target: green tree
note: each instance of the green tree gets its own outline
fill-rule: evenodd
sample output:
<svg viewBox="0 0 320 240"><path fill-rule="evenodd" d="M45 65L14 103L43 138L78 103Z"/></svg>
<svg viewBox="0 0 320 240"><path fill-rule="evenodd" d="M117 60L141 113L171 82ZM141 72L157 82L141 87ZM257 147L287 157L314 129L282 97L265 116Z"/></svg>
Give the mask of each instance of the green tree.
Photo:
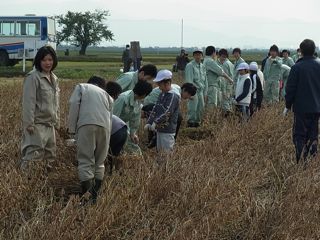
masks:
<svg viewBox="0 0 320 240"><path fill-rule="evenodd" d="M87 47L92 45L94 46L100 43L104 38L107 42L113 40L113 34L104 23L108 16L109 16L109 12L104 10L96 10L93 12L87 11L83 13L79 12L72 12L68 11L67 14L63 15L57 16L57 21L60 27L62 27L61 31L58 31L57 36L58 44L62 42L68 42L80 48L79 55L85 55Z"/></svg>

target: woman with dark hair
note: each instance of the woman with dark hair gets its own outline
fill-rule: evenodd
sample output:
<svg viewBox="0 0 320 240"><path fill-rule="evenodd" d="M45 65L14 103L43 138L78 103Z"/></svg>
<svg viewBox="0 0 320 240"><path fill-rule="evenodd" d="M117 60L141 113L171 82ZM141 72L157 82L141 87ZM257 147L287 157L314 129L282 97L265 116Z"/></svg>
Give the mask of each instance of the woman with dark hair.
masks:
<svg viewBox="0 0 320 240"><path fill-rule="evenodd" d="M34 60L34 70L28 73L24 80L23 87L22 112L22 122L23 132L21 149L22 153L22 158L20 168L25 171L29 162L39 160L45 160L48 168L50 163L56 158L56 144L55 129L59 128L59 94L58 79L53 71L57 65L57 57L54 49L50 46L43 46L38 51Z"/></svg>

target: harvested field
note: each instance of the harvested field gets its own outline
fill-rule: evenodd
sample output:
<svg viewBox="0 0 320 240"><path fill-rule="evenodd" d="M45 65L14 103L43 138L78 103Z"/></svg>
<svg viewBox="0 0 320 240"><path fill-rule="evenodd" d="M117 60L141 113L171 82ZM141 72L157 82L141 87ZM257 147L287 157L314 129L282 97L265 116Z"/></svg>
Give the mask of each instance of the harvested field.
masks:
<svg viewBox="0 0 320 240"><path fill-rule="evenodd" d="M14 81L0 85L0 216L0 239L48 239L137 239L141 240L188 239L320 239L320 204L318 198L320 194L320 165L318 159L313 159L305 171L295 163L293 145L291 139L292 115L284 119L281 115L283 104L259 111L248 124L239 124L235 118L223 119L218 112L208 112L203 127L193 130L182 128L175 152L171 157L167 171L157 171L153 166L154 150L146 150L143 159L123 156L123 175L117 173L106 177L100 197L96 205L81 207L79 203L79 189L74 148L64 147L65 130L60 130L57 143L58 155L52 171L46 174L41 165L35 166L31 178L21 173L17 167L20 157L21 119L21 102L22 86L21 81ZM62 81L60 85L61 89L61 125L65 127L68 99L76 81Z"/></svg>

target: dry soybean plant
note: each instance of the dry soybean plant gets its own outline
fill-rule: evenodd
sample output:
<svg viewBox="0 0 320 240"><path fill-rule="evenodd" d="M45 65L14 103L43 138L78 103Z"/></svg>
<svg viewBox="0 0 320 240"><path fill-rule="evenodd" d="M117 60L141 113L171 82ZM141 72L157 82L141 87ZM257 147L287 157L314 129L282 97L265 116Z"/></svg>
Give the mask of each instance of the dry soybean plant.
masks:
<svg viewBox="0 0 320 240"><path fill-rule="evenodd" d="M295 163L291 134L292 116L282 118L281 113L282 105L266 108L257 113L248 123L238 123L237 118L224 119L218 111L208 111L203 126L198 129L185 129L184 124L178 139L175 152L170 157L166 171L159 171L152 166L156 151L146 149L142 159L123 155L123 175L116 173L111 176L106 176L100 197L96 205L79 206L79 188L75 156L75 149L65 147L66 130L62 129L59 133L57 145L58 149L58 156L51 172L47 173L43 172L43 165L35 166L31 176L25 176L17 167L20 156L21 123L21 99L22 89L21 82L1 86L0 91L0 165L0 239L152 239L318 239L320 235L319 223L320 219L319 191L320 181L320 166L317 159L312 160L306 170ZM62 127L66 126L67 102L75 82L64 80L61 84L61 111Z"/></svg>

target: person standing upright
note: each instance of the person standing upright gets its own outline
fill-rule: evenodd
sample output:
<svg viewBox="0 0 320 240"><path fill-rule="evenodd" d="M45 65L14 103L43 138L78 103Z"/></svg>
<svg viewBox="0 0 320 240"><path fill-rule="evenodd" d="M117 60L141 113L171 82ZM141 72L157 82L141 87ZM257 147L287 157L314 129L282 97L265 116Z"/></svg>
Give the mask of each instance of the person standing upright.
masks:
<svg viewBox="0 0 320 240"><path fill-rule="evenodd" d="M203 56L203 51L199 47L193 51L193 55L194 59L186 65L185 74L185 81L194 84L197 88L197 92L193 98L193 99L188 102L187 111L187 123L188 127L199 127L203 113L205 105L205 100L207 97L208 85L205 66L201 61Z"/></svg>
<svg viewBox="0 0 320 240"><path fill-rule="evenodd" d="M274 103L279 102L280 84L282 61L280 57L278 56L279 54L279 50L277 46L273 44L270 48L269 53L270 51L270 57L267 59L263 73L265 78L265 85L264 98L267 104L271 104Z"/></svg>
<svg viewBox="0 0 320 240"><path fill-rule="evenodd" d="M178 73L179 81L184 81L185 69L186 66L190 61L184 49L181 49L180 55L176 57L176 65Z"/></svg>
<svg viewBox="0 0 320 240"><path fill-rule="evenodd" d="M235 95L236 107L236 111L240 113L243 121L247 121L250 117L250 108L249 108L251 101L252 87L252 83L250 77L249 70L249 66L246 62L239 64L238 68L237 66L237 71L239 72L239 76L236 90Z"/></svg>
<svg viewBox="0 0 320 240"><path fill-rule="evenodd" d="M318 125L320 113L320 60L314 57L315 47L314 41L306 38L300 45L302 56L291 69L286 86L286 93L285 97L286 103L286 107L284 111L284 115L292 108L294 113L293 136L293 142L295 146L297 164L303 156L304 166L306 166L307 155L315 156L317 152L318 138Z"/></svg>
<svg viewBox="0 0 320 240"><path fill-rule="evenodd" d="M300 60L301 56L301 51L299 47L296 51L296 54L293 55L292 58L294 62L297 62L299 58Z"/></svg>
<svg viewBox="0 0 320 240"><path fill-rule="evenodd" d="M222 96L222 108L224 112L225 116L227 116L232 110L232 103L231 98L234 94L233 87L233 82L229 81L224 81L224 79L222 79L220 87L221 88ZM233 77L234 71L234 66L228 58L228 51L225 49L220 49L219 52L219 58L217 61L224 71L229 77L232 81Z"/></svg>
<svg viewBox="0 0 320 240"><path fill-rule="evenodd" d="M22 110L22 121L23 133L21 146L22 158L20 165L22 171L27 170L29 163L35 161L46 161L47 167L51 168L50 163L56 158L56 142L55 129L60 128L59 100L60 90L58 84L58 78L53 72L57 65L57 57L53 48L49 46L43 46L38 51L33 62L34 70L28 73L23 83Z"/></svg>
<svg viewBox="0 0 320 240"><path fill-rule="evenodd" d="M130 45L127 44L125 49L124 50L122 54L123 70L124 73L129 72L130 68L130 67L132 60L130 57Z"/></svg>
<svg viewBox="0 0 320 240"><path fill-rule="evenodd" d="M290 56L290 52L287 50L282 50L282 60L283 64L284 64L290 67L291 68L294 64L295 63L293 59Z"/></svg>
<svg viewBox="0 0 320 240"><path fill-rule="evenodd" d="M238 66L242 63L246 61L241 57L241 49L239 48L234 48L232 53L235 59L234 66L234 75L233 73L234 81L234 90L236 90L236 86L239 76L239 71L237 71Z"/></svg>
<svg viewBox="0 0 320 240"><path fill-rule="evenodd" d="M206 55L204 60L203 63L206 69L206 73L208 84L208 103L207 101L208 106L212 107L213 106L217 107L222 105L222 98L221 85L220 81L225 81L219 77L223 77L228 79L232 81L223 70L221 66L219 66L215 58L216 58L216 52L215 47L209 45L206 49Z"/></svg>

